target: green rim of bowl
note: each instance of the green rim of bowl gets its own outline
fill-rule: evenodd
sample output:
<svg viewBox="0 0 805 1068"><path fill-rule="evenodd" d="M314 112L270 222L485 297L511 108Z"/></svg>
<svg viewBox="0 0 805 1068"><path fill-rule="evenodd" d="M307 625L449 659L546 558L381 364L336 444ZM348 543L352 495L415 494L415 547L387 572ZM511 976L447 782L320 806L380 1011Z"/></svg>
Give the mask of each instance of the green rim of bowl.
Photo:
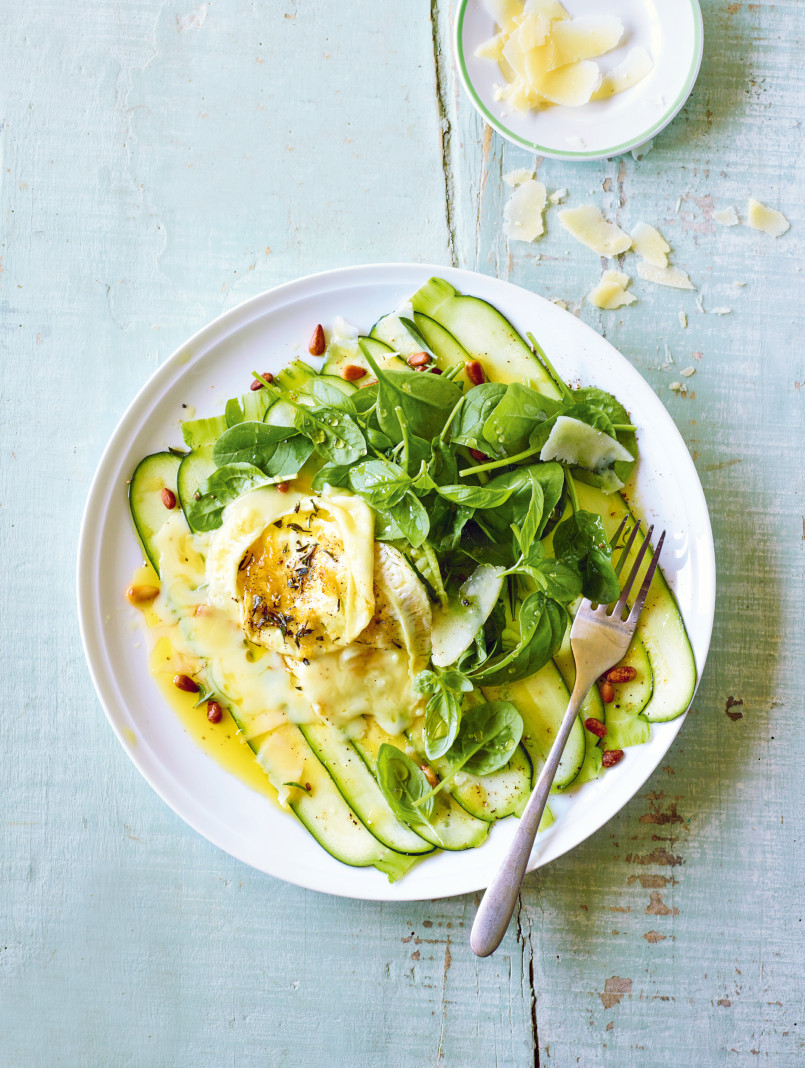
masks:
<svg viewBox="0 0 805 1068"><path fill-rule="evenodd" d="M659 120L645 131L624 143L602 150L586 151L562 151L544 146L520 136L512 131L490 112L476 90L467 70L463 44L463 28L467 5L478 0L461 0L456 16L454 40L460 78L464 88L473 104L489 125L508 140L543 156L564 160L597 160L619 155L643 144L664 129L679 113L693 89L700 69L703 55L703 21L699 0L688 0L694 23L694 47L688 74L682 89L674 101Z"/></svg>

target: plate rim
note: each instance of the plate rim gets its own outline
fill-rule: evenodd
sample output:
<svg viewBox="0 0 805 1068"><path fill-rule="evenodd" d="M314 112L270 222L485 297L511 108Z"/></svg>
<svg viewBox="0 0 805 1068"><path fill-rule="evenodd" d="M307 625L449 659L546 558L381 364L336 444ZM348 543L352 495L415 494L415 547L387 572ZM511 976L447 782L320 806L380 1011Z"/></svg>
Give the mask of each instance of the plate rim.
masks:
<svg viewBox="0 0 805 1068"><path fill-rule="evenodd" d="M114 464L119 439L142 426L143 409L152 392L162 389L179 367L192 364L193 349L203 341L213 344L218 331L240 321L242 327L254 319L248 313L264 303L315 283L342 282L364 273L369 288L389 272L419 272L423 280L435 274L445 277L463 291L472 293L472 284L510 290L557 309L545 298L512 282L467 269L405 261L355 265L308 274L267 289L220 313L178 346L149 377L124 410L101 455L87 497L79 532L76 575L78 621L84 655L95 691L105 715L127 755L149 785L180 819L224 852L266 874L303 888L357 900L427 900L460 895L484 888L481 881L439 893L407 892L405 879L386 888L381 895L368 879L366 887L323 887L321 877L317 880L284 871L270 871L242 853L237 847L225 844L172 801L156 776L138 760L137 748L130 745L116 718L118 698L123 711L127 711L126 701L113 694L98 670L92 646L95 602L92 569L97 561L91 553L94 537L101 532L93 520ZM678 437L685 470L682 475L707 521L702 552L706 552L706 570L710 578L707 601L698 605L700 613L706 612L706 640L702 639L701 664L697 663L697 680L691 705L702 676L711 644L715 609L716 583L715 551L708 508L701 483L684 439L660 399L656 400L666 415L669 431ZM668 751L687 717L687 713L663 725L666 745L659 747L656 761L633 779L635 784L628 797L609 816L596 823L556 854L531 856L527 870L531 871L570 852L602 827L636 795ZM651 389L639 371L605 338L587 324L573 317L576 325L592 335L597 345L604 345Z"/></svg>
<svg viewBox="0 0 805 1068"><path fill-rule="evenodd" d="M453 41L459 78L470 101L486 123L508 141L545 157L564 161L591 162L621 155L645 144L664 130L678 115L692 92L698 77L703 59L704 29L700 0L688 0L694 20L694 47L684 85L673 102L653 124L644 131L623 143L603 150L575 151L563 150L547 147L523 137L513 131L500 119L491 113L476 89L468 71L463 43L463 25L468 5L479 0L460 0L454 21Z"/></svg>

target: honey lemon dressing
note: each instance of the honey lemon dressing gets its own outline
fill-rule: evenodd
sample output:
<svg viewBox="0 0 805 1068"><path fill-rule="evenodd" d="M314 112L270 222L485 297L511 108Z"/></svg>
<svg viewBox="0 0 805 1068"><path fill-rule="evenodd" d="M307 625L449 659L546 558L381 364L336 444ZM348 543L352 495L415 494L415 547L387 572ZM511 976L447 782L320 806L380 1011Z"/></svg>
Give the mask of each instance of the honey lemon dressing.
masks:
<svg viewBox="0 0 805 1068"><path fill-rule="evenodd" d="M181 510L172 511L154 537L161 577L149 565L138 570L133 582L160 588L152 602L140 605L152 640L148 667L154 680L195 741L225 769L268 797L277 797L252 751L270 743L274 765L280 748L286 781L304 782L305 769L299 755L294 725L326 720L357 739L365 732L368 714L393 734L409 728L424 699L412 689L412 676L427 664L430 651L430 608L426 593L403 557L391 547L374 543L372 514L362 500L345 494L313 497L266 487L238 499L227 511L223 525L213 534L191 533ZM205 685L199 693L185 693L173 683L177 675L188 675ZM217 725L207 721L206 693L226 710ZM286 801L287 790L280 788L280 801Z"/></svg>

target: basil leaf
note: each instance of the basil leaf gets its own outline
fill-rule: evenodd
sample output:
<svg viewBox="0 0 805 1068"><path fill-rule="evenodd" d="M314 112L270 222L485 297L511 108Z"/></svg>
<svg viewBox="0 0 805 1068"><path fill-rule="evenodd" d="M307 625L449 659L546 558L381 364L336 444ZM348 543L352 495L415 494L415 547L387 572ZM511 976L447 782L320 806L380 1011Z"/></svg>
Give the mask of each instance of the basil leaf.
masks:
<svg viewBox="0 0 805 1068"><path fill-rule="evenodd" d="M542 493L541 516L536 525L534 540L541 538L552 513L560 501L564 485L564 471L559 463L532 464L515 469L498 476L486 485L497 487L510 487L511 495L503 507L484 515L483 520L492 537L500 542L508 538L512 525L522 526L523 518L531 507L533 500L535 510L540 497L534 493L533 485L538 482Z"/></svg>
<svg viewBox="0 0 805 1068"><path fill-rule="evenodd" d="M620 593L620 585L611 562L611 549L601 516L584 510L579 510L557 526L553 534L553 549L557 559L577 566L582 578L582 594L592 601L608 604L616 600Z"/></svg>
<svg viewBox="0 0 805 1068"><path fill-rule="evenodd" d="M427 511L419 500L412 492L408 492L400 501L389 510L390 515L402 537L406 538L415 548L420 546L427 539L430 529L430 521Z"/></svg>
<svg viewBox="0 0 805 1068"><path fill-rule="evenodd" d="M430 786L421 769L404 753L395 746L384 742L379 748L376 767L377 780L384 797L394 813L401 821L414 827L421 825L429 826L429 821L433 813L434 799L430 792Z"/></svg>
<svg viewBox="0 0 805 1068"><path fill-rule="evenodd" d="M507 701L499 700L479 705L464 712L458 736L446 756L451 768L451 774L455 775L460 770L479 776L488 775L502 768L508 763L522 736L523 722L514 705Z"/></svg>
<svg viewBox="0 0 805 1068"><path fill-rule="evenodd" d="M423 734L425 752L429 760L434 760L443 756L454 743L461 721L461 696L441 684L431 697L426 706Z"/></svg>
<svg viewBox="0 0 805 1068"><path fill-rule="evenodd" d="M580 572L575 564L546 556L544 546L539 542L534 542L511 569L515 572L528 575L548 596L564 604L568 604L582 593L582 580Z"/></svg>
<svg viewBox="0 0 805 1068"><path fill-rule="evenodd" d="M377 459L366 460L352 468L349 473L349 484L352 491L359 494L374 508L387 509L399 503L411 487L411 479L402 468L393 462Z"/></svg>

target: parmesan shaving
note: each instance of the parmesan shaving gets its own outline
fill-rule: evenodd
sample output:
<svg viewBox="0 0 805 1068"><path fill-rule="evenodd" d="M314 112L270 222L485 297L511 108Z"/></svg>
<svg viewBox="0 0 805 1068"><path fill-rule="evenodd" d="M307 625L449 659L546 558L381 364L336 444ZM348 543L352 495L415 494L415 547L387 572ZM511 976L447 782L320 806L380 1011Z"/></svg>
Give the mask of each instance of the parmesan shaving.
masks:
<svg viewBox="0 0 805 1068"><path fill-rule="evenodd" d="M720 306L709 309L710 314L719 315L724 315L731 314L732 308Z"/></svg>
<svg viewBox="0 0 805 1068"><path fill-rule="evenodd" d="M535 177L535 172L526 168L517 168L503 175L503 181L508 185L514 188Z"/></svg>
<svg viewBox="0 0 805 1068"><path fill-rule="evenodd" d="M730 206L729 208L722 210L713 212L712 217L715 222L722 226L729 227L739 224L740 221L734 207Z"/></svg>
<svg viewBox="0 0 805 1068"><path fill-rule="evenodd" d="M546 190L544 184L530 178L518 185L514 190L504 210L504 232L509 240L533 241L544 233L543 214L546 202Z"/></svg>
<svg viewBox="0 0 805 1068"><path fill-rule="evenodd" d="M568 196L568 191L565 187L552 193L549 197L550 203L555 205L560 203Z"/></svg>
<svg viewBox="0 0 805 1068"><path fill-rule="evenodd" d="M673 288L691 290L695 289L687 274L679 268L671 267L660 268L641 259L638 264L638 274L641 279L657 284Z"/></svg>
<svg viewBox="0 0 805 1068"><path fill-rule="evenodd" d="M686 378L690 377L697 372L695 366L688 366L680 371L681 375Z"/></svg>
<svg viewBox="0 0 805 1068"><path fill-rule="evenodd" d="M751 197L748 202L747 213L747 224L752 228L763 232L776 238L781 236L790 228L790 224L786 217L779 211L767 207Z"/></svg>
<svg viewBox="0 0 805 1068"><path fill-rule="evenodd" d="M595 306L603 310L614 310L622 306L635 302L636 298L632 293L625 291L630 279L625 273L609 270L603 273L601 280L588 296L588 301Z"/></svg>
<svg viewBox="0 0 805 1068"><path fill-rule="evenodd" d="M653 61L650 55L644 47L640 46L631 50L619 65L603 76L601 85L593 96L593 100L603 100L627 90L642 81L653 69Z"/></svg>
<svg viewBox="0 0 805 1068"><path fill-rule="evenodd" d="M682 310L679 310L678 316L680 324L683 328L687 328L688 322L686 313Z"/></svg>
<svg viewBox="0 0 805 1068"><path fill-rule="evenodd" d="M631 237L614 224L606 220L599 209L592 205L583 205L576 208L563 210L559 214L560 223L574 238L599 255L613 257L628 250L632 243Z"/></svg>
<svg viewBox="0 0 805 1068"><path fill-rule="evenodd" d="M632 246L633 250L644 260L655 267L664 268L668 266L667 255L670 251L670 247L658 230L647 224L640 222L631 230Z"/></svg>

